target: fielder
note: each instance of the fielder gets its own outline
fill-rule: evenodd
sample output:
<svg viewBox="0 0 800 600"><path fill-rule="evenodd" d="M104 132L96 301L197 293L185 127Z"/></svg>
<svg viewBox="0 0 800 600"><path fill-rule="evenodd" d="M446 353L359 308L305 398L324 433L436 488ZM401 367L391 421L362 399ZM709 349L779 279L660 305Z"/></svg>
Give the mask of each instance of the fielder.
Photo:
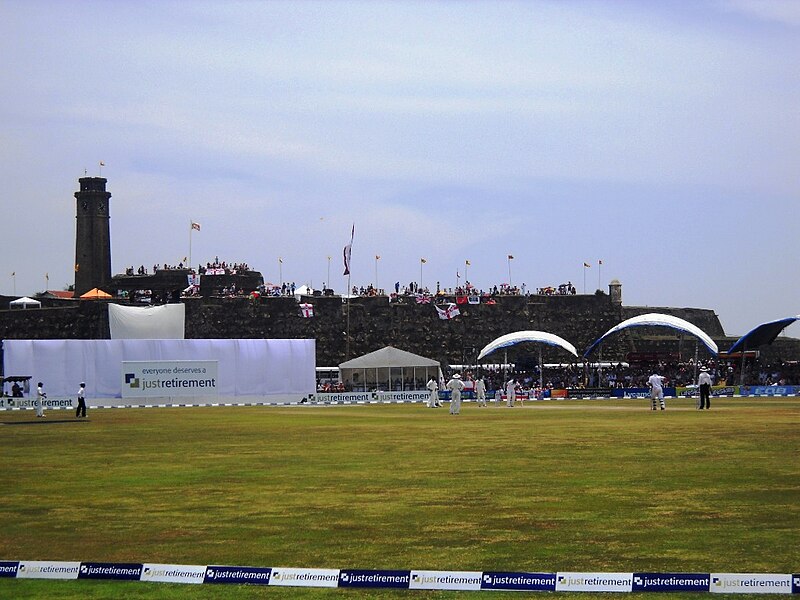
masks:
<svg viewBox="0 0 800 600"><path fill-rule="evenodd" d="M486 396L486 386L484 381L482 377L479 377L475 382L475 386L476 398L478 407L487 407Z"/></svg>
<svg viewBox="0 0 800 600"><path fill-rule="evenodd" d="M431 378L425 387L430 390L430 394L427 406L430 408L435 408L440 406L438 399L438 384L434 378Z"/></svg>
<svg viewBox="0 0 800 600"><path fill-rule="evenodd" d="M657 410L657 400L660 401L660 409L665 411L665 404L663 392L663 377L655 373L653 373L648 380L648 385L651 389L651 410Z"/></svg>

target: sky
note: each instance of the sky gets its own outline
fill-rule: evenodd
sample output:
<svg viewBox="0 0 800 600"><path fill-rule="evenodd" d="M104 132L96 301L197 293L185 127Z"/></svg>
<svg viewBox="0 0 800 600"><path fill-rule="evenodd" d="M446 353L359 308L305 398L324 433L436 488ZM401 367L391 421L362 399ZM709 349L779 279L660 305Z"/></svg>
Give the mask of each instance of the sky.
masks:
<svg viewBox="0 0 800 600"><path fill-rule="evenodd" d="M715 309L728 335L742 335L759 323L800 313L800 249L797 243L800 202L800 2L789 0L691 0L668 2L623 0L379 2L80 1L0 0L0 149L4 219L0 293L19 295L64 288L74 281L75 199L79 177L101 175L109 180L113 273L131 266L219 260L248 263L269 281L346 288L341 253L354 228L350 285L393 288L395 282L450 287L468 280L481 289L508 282L530 290L571 281L579 293L607 290L612 278L621 281L624 305ZM800 338L800 324L785 331Z"/></svg>

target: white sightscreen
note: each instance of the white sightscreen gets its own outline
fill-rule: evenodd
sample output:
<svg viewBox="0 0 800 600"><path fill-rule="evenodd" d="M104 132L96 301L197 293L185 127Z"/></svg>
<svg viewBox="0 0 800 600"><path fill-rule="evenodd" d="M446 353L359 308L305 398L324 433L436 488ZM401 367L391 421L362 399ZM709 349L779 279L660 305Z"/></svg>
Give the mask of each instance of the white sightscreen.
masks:
<svg viewBox="0 0 800 600"><path fill-rule="evenodd" d="M231 396L294 394L314 393L316 384L315 340L311 339L165 340L129 340L4 340L4 371L6 375L32 375L32 386L42 380L49 396L74 395L81 380L86 382L89 397L121 397L121 361L194 360L218 360L217 394Z"/></svg>
<svg viewBox="0 0 800 600"><path fill-rule="evenodd" d="M109 326L111 339L184 339L185 323L185 304L169 304L160 306L144 307L123 306L111 303L108 307Z"/></svg>

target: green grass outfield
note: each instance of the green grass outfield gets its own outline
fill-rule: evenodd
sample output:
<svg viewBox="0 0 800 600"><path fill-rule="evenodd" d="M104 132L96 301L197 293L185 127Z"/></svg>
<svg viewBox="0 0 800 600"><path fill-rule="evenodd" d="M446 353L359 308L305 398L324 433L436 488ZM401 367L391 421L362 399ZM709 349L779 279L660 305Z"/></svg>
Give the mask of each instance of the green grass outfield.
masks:
<svg viewBox="0 0 800 600"><path fill-rule="evenodd" d="M87 421L75 421L71 412L51 410L43 421L31 411L0 413L1 458L0 560L49 560L289 567L490 571L800 572L800 399L713 399L712 411L695 411L693 400L668 400L667 411L650 412L647 400L529 402L513 409L465 404L459 417L417 404L320 407L222 407L158 409L91 409ZM0 598L411 598L498 597L498 592L441 592L356 590L0 579ZM668 594L669 599L708 596L704 594ZM602 594L554 594L585 599Z"/></svg>

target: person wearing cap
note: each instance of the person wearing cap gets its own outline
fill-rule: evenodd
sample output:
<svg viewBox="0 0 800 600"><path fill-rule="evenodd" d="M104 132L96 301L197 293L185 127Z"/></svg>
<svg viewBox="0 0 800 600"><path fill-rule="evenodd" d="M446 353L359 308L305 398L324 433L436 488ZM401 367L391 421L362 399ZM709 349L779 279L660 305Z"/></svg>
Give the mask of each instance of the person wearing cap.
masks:
<svg viewBox="0 0 800 600"><path fill-rule="evenodd" d="M698 383L700 392L699 409L710 409L710 391L712 383L711 377L707 368L703 367L700 371L698 378Z"/></svg>
<svg viewBox="0 0 800 600"><path fill-rule="evenodd" d="M37 399L35 409L36 407L36 417L45 417L43 410L44 408L44 401L47 396L43 389L43 382L38 382L37 387Z"/></svg>
<svg viewBox="0 0 800 600"><path fill-rule="evenodd" d="M654 372L649 378L647 383L650 388L651 398L651 404L652 410L657 410L657 401L660 401L660 406L661 410L665 410L665 404L663 392L663 377Z"/></svg>
<svg viewBox="0 0 800 600"><path fill-rule="evenodd" d="M455 373L445 387L451 391L450 414L456 415L460 413L461 401L461 392L465 386L461 380L461 376L459 373Z"/></svg>
<svg viewBox="0 0 800 600"><path fill-rule="evenodd" d="M85 392L85 383L81 381L77 396L77 400L78 404L76 414L76 418L86 417Z"/></svg>

